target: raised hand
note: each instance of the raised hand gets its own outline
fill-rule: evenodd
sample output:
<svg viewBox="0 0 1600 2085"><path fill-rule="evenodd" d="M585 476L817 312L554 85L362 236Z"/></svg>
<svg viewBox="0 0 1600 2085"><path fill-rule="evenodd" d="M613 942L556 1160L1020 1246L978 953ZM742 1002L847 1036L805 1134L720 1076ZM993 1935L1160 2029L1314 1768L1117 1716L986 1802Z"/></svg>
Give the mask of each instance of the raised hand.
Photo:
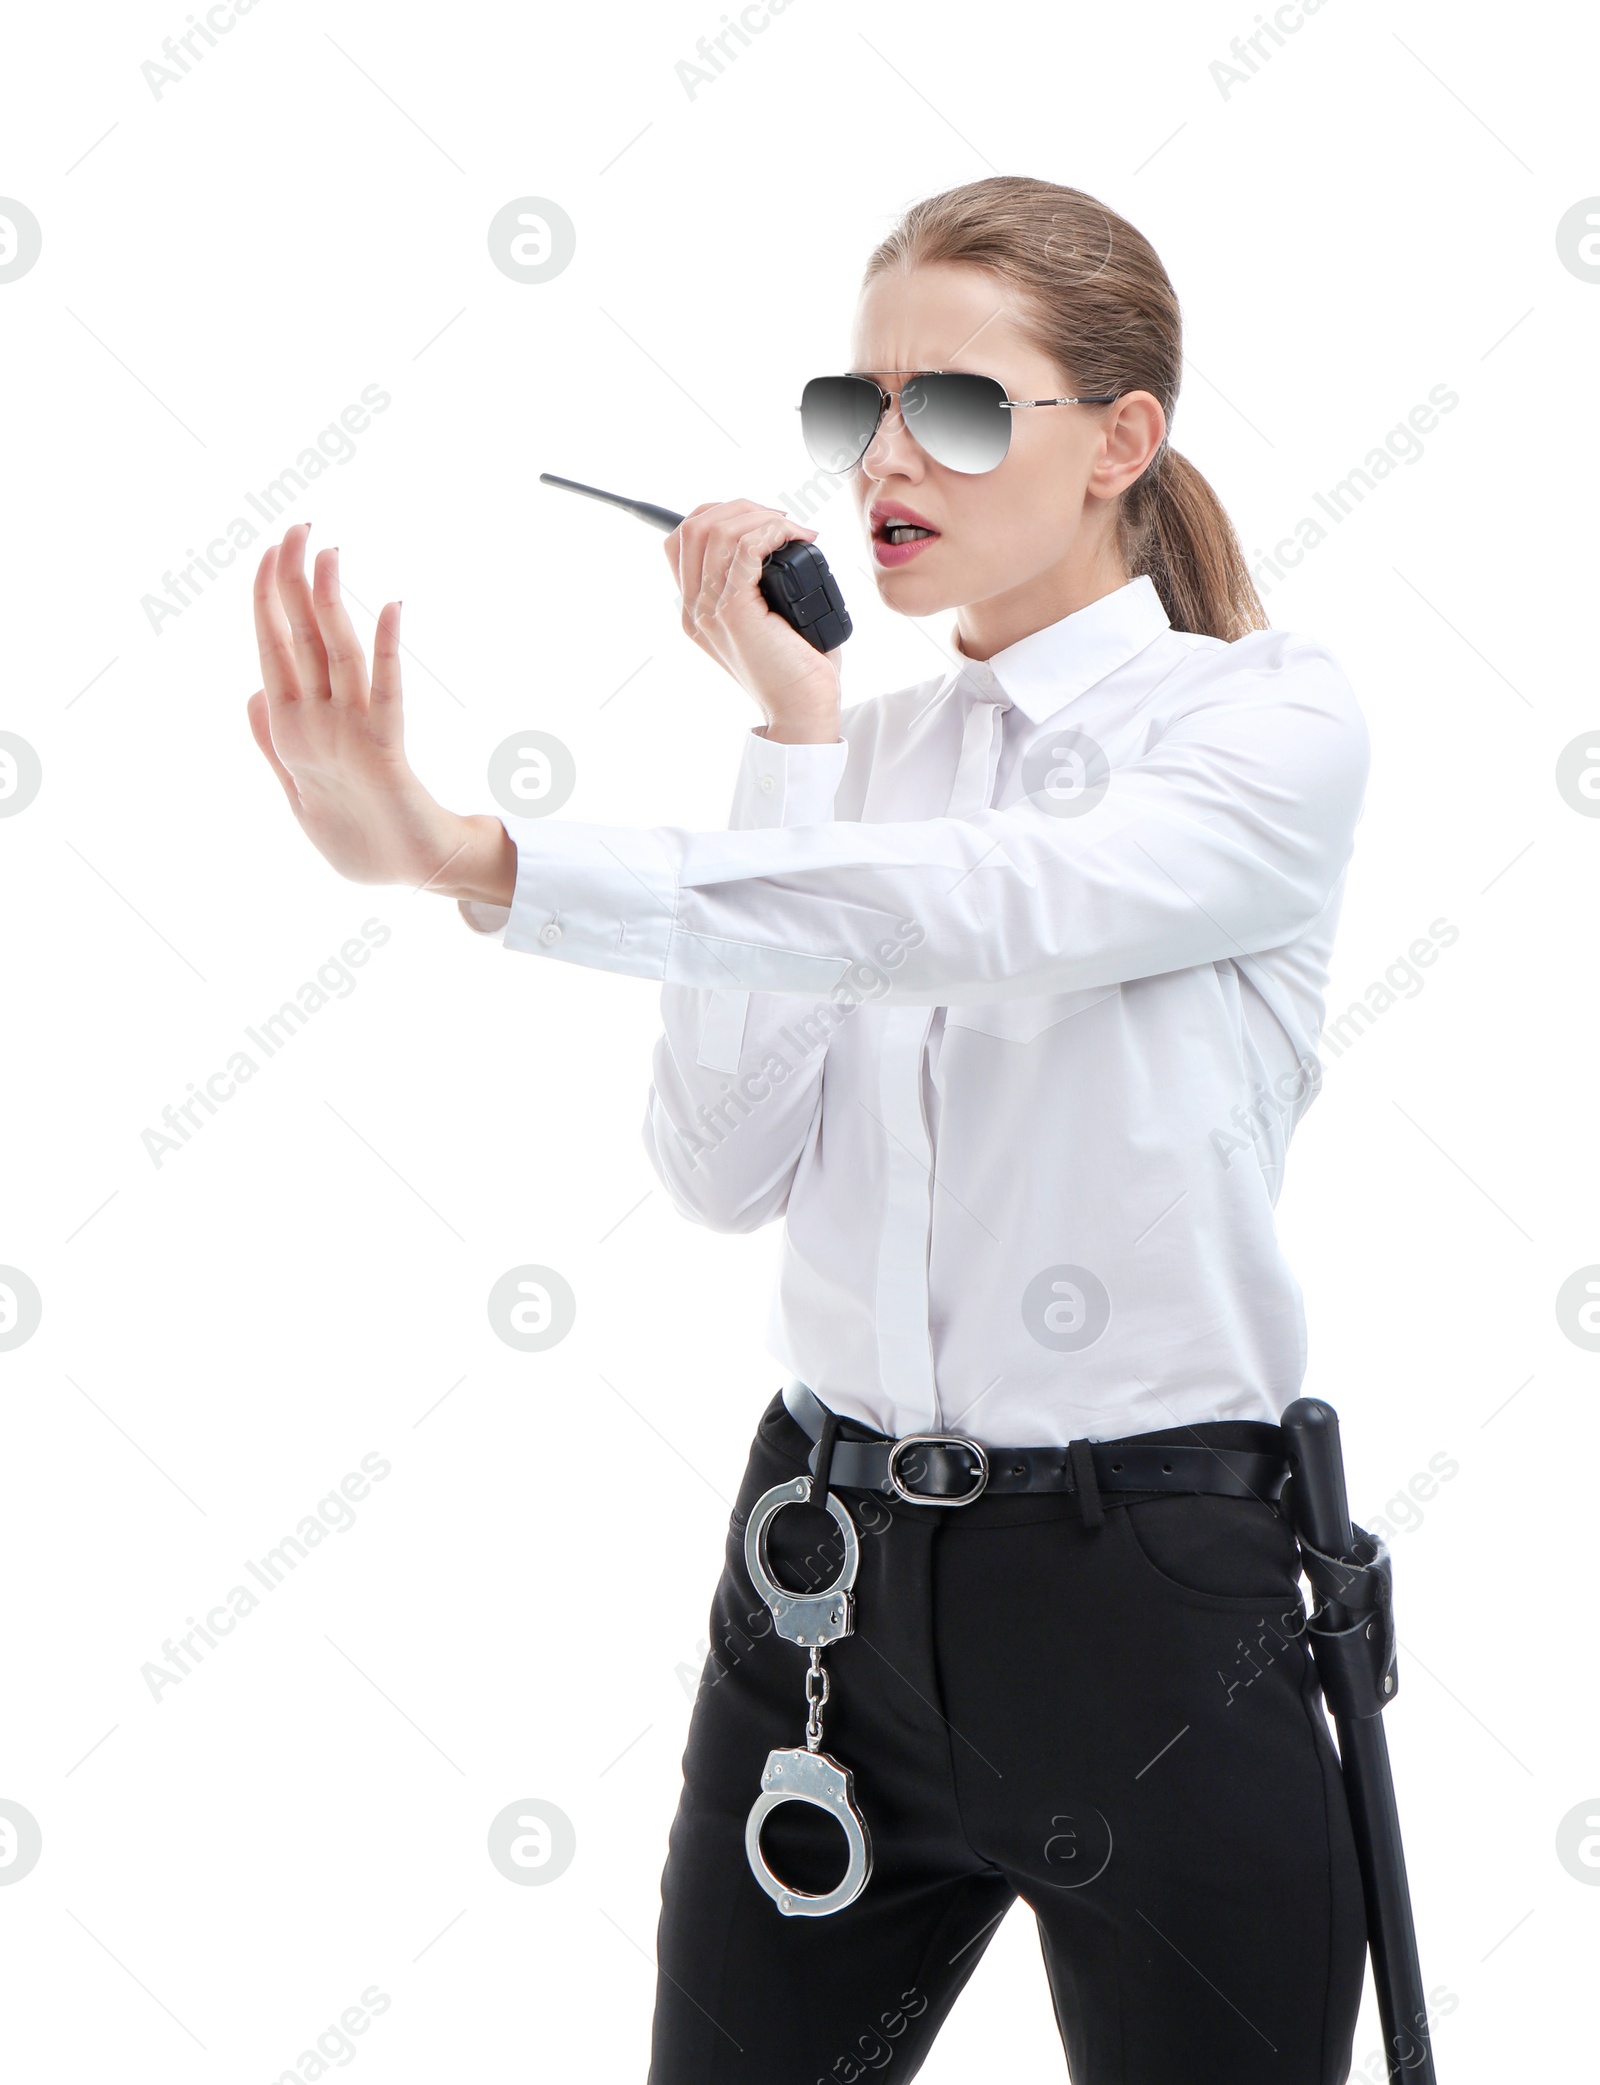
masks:
<svg viewBox="0 0 1600 2085"><path fill-rule="evenodd" d="M438 805L410 768L403 749L399 640L400 602L386 603L377 621L370 683L361 646L339 595L337 549L319 552L312 583L305 578L304 551L310 524L296 524L263 556L254 581L254 613L263 684L247 702L251 733L277 776L301 829L339 873L360 883L401 883L509 903L516 852L498 819L462 818Z"/></svg>

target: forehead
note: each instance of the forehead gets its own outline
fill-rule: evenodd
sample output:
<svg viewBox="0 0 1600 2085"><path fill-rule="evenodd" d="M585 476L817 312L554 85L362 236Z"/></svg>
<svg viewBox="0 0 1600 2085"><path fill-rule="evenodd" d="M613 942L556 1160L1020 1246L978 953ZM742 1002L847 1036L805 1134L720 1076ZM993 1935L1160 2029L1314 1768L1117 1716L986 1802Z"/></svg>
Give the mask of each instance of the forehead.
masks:
<svg viewBox="0 0 1600 2085"><path fill-rule="evenodd" d="M937 368L993 373L1021 362L1043 362L1046 358L1024 337L1024 314L1014 286L984 270L963 264L933 263L903 271L891 267L865 284L857 305L851 336L851 368L862 373Z"/></svg>

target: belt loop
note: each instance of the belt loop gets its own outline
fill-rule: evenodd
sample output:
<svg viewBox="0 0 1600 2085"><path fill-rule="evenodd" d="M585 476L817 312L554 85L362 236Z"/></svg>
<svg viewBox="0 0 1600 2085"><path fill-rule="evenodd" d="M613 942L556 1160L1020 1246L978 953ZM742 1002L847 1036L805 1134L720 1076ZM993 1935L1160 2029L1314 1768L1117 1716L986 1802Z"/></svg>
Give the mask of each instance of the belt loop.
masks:
<svg viewBox="0 0 1600 2085"><path fill-rule="evenodd" d="M813 1471L809 1503L817 1508L826 1508L829 1493L829 1480L833 1451L840 1424L839 1415L824 1407L824 1417L810 1462Z"/></svg>
<svg viewBox="0 0 1600 2085"><path fill-rule="evenodd" d="M1068 1451L1073 1470L1082 1523L1086 1527L1100 1527L1105 1521L1090 1442L1085 1439L1075 1439L1069 1443Z"/></svg>

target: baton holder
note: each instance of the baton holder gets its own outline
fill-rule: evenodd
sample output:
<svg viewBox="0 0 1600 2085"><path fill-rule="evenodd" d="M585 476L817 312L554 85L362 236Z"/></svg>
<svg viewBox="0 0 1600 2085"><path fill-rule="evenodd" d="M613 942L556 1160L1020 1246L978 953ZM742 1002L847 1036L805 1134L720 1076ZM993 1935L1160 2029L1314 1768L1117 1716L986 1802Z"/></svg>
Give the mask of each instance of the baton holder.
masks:
<svg viewBox="0 0 1600 2085"><path fill-rule="evenodd" d="M1282 1495L1300 1546L1302 1567L1319 1599L1306 1628L1319 1680L1338 1734L1341 1767L1363 1884L1369 1947L1390 2080L1415 2085L1437 2085L1392 1775L1381 1712L1397 1691L1391 1560L1385 1543L1350 1522L1336 1411L1322 1401L1303 1397L1286 1408L1281 1420L1290 1470Z"/></svg>

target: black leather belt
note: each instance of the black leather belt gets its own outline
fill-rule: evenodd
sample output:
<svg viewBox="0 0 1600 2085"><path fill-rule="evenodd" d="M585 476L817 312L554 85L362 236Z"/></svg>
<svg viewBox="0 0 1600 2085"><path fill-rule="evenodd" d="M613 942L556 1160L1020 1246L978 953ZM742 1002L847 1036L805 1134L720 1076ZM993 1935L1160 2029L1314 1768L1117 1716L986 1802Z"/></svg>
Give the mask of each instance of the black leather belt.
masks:
<svg viewBox="0 0 1600 2085"><path fill-rule="evenodd" d="M1207 1441L1208 1423L1181 1429L1182 1441L1163 1434L1107 1442L1076 1440L1066 1446L986 1447L958 1433L944 1432L890 1438L839 1419L797 1378L783 1386L784 1407L815 1444L821 1442L827 1420L835 1421L825 1487L858 1488L919 1503L959 1507L984 1494L1081 1493L1086 1516L1098 1519L1098 1492L1207 1493L1275 1500L1288 1471L1280 1427L1261 1421L1214 1422L1227 1431L1228 1446ZM814 1474L818 1459L816 1447L807 1461Z"/></svg>

